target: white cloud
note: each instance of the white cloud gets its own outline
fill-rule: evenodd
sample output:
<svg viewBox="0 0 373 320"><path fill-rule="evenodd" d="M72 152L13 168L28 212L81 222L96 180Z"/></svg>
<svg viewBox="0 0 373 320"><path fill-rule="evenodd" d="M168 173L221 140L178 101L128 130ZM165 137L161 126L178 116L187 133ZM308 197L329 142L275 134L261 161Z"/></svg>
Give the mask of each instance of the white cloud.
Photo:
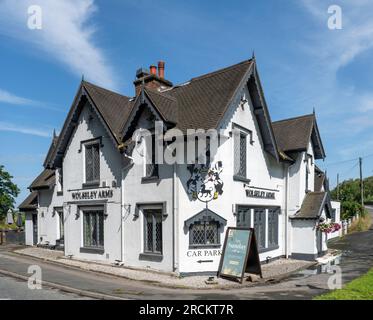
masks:
<svg viewBox="0 0 373 320"><path fill-rule="evenodd" d="M87 79L91 81L115 90L117 81L113 70L104 54L103 50L95 43L94 38L96 34L96 28L92 20L93 15L97 10L93 0L66 0L62 1L58 0L39 0L35 2L34 0L0 0L0 33L26 42L31 44L30 50L41 50L48 55L48 59L55 59L66 66L76 75L80 77L83 73ZM42 30L30 30L27 25L28 21L28 6L38 4L42 9Z"/></svg>
<svg viewBox="0 0 373 320"><path fill-rule="evenodd" d="M5 103L17 105L34 105L35 103L34 101L26 98L20 97L9 92L4 90L0 89L0 102Z"/></svg>
<svg viewBox="0 0 373 320"><path fill-rule="evenodd" d="M51 137L51 133L47 131L44 130L27 127L17 125L12 123L4 122L0 122L0 131L16 132L17 133L25 134L48 138Z"/></svg>

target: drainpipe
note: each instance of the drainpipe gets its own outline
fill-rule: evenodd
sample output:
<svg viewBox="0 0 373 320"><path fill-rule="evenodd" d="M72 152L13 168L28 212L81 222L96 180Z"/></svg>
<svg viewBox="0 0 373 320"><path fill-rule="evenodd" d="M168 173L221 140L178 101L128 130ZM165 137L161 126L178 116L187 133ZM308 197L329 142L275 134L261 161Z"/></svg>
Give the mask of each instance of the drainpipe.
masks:
<svg viewBox="0 0 373 320"><path fill-rule="evenodd" d="M173 271L176 272L179 268L179 216L178 203L179 199L178 198L177 167L177 163L176 162L173 166L173 191L172 202L173 209L172 207L173 219Z"/></svg>
<svg viewBox="0 0 373 320"><path fill-rule="evenodd" d="M288 237L289 229L288 224L289 224L288 220L289 214L289 190L290 180L289 182L290 174L290 170L296 163L289 165L286 166L286 187L285 206L285 258L287 259L289 256L289 241Z"/></svg>
<svg viewBox="0 0 373 320"><path fill-rule="evenodd" d="M130 159L130 163L123 167L121 171L121 262L124 262L124 226L125 212L124 193L123 180L124 182L124 172L131 167L134 163L134 162L133 158L124 153L125 158L126 158Z"/></svg>

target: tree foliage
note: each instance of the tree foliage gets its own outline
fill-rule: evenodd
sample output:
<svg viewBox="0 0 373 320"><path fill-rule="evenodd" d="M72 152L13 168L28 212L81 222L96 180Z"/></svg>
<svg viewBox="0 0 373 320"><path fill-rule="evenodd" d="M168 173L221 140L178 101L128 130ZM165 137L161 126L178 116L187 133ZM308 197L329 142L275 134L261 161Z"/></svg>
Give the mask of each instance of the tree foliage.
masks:
<svg viewBox="0 0 373 320"><path fill-rule="evenodd" d="M341 202L342 219L348 219L358 214L365 214L364 210L361 205L360 179L351 179L342 182L339 186L339 200ZM363 180L364 190L364 201L373 201L373 177L369 177ZM333 200L337 200L337 187L331 191L331 196Z"/></svg>
<svg viewBox="0 0 373 320"><path fill-rule="evenodd" d="M15 200L15 199L18 195L20 191L17 185L12 182L13 177L6 171L5 172L4 166L0 165L0 219L3 219L6 215L7 211L14 208Z"/></svg>

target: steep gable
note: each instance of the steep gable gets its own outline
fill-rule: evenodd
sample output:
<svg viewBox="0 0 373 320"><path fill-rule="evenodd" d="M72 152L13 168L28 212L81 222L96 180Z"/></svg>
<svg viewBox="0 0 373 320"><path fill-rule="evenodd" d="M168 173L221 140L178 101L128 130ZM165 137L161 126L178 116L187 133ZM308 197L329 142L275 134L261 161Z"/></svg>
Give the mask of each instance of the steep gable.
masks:
<svg viewBox="0 0 373 320"><path fill-rule="evenodd" d="M300 151L306 151L311 141L312 143L316 159L321 159L325 158L325 154L322 142L320 136L316 120L315 114L308 115L277 121L272 123L277 143L281 151L288 153Z"/></svg>

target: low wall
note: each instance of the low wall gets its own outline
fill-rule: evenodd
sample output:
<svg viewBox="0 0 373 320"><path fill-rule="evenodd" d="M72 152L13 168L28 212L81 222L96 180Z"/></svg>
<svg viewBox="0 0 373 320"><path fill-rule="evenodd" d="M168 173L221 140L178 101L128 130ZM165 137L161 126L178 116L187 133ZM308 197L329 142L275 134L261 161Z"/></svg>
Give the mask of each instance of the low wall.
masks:
<svg viewBox="0 0 373 320"><path fill-rule="evenodd" d="M25 243L25 232L23 231L18 232L16 231L10 230L12 231L6 230L7 231L2 230L4 231L0 231L0 245L9 244L19 244L24 245Z"/></svg>

